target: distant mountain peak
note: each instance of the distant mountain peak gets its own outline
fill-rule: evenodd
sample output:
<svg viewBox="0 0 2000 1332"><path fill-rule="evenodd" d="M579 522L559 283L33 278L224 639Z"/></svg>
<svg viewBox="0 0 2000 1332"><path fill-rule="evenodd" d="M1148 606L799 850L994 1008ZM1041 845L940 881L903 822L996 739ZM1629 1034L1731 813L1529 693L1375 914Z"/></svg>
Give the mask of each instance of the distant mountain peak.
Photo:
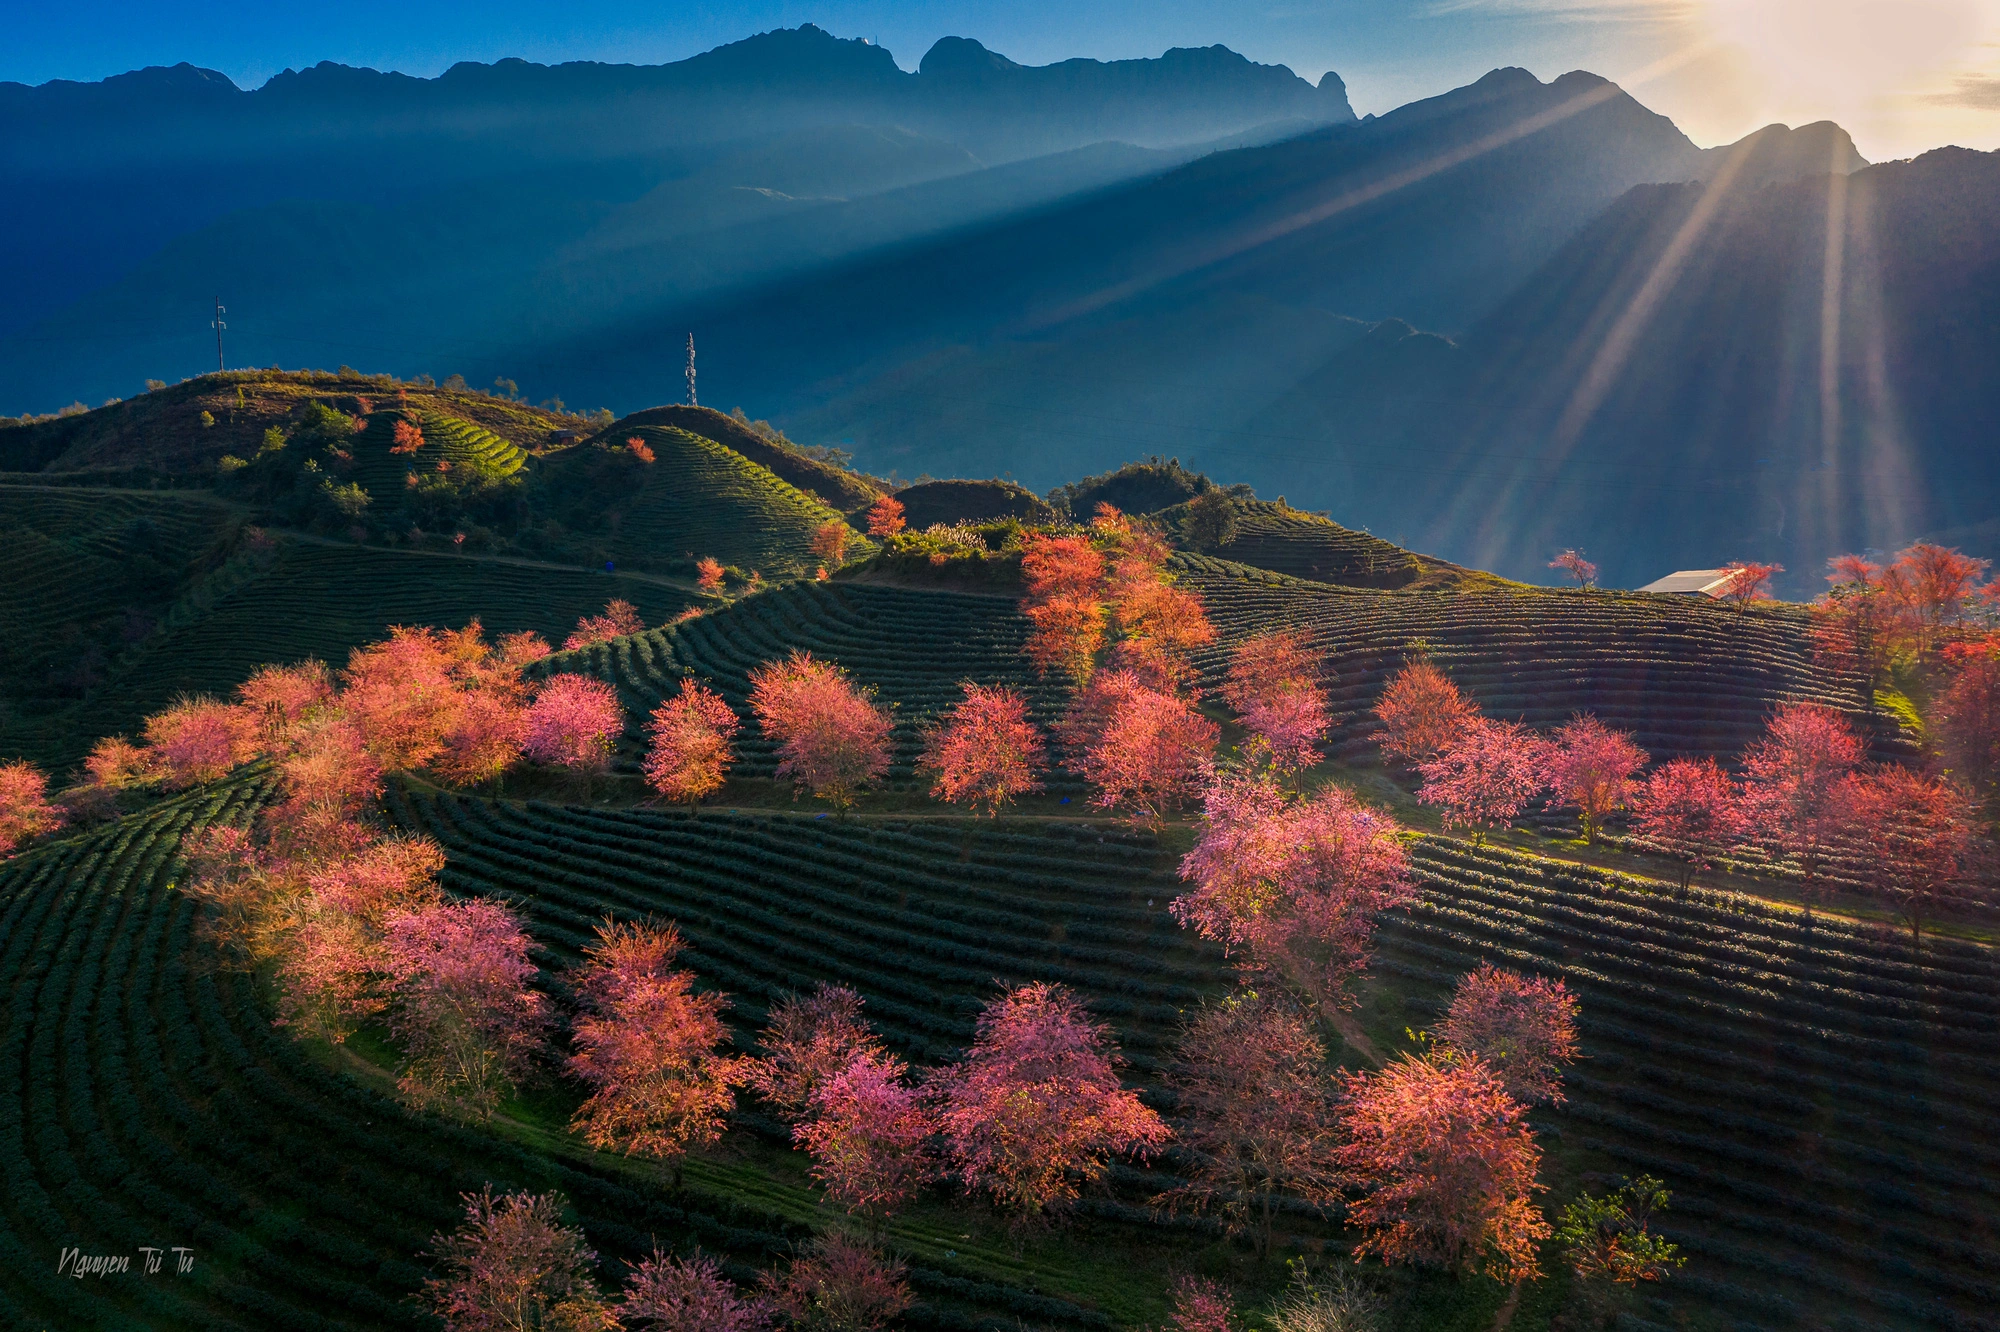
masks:
<svg viewBox="0 0 2000 1332"><path fill-rule="evenodd" d="M918 74L928 77L963 77L1002 73L1022 68L1017 63L985 47L975 39L947 36L935 42L919 64Z"/></svg>

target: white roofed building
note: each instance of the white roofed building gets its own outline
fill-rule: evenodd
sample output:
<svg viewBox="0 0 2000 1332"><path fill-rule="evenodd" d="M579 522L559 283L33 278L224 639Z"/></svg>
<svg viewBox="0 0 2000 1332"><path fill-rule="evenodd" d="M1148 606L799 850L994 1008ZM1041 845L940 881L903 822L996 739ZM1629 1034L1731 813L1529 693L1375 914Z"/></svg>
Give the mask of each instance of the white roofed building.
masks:
<svg viewBox="0 0 2000 1332"><path fill-rule="evenodd" d="M1687 595L1702 595L1720 599L1730 582L1730 571L1722 569L1678 571L1670 574L1638 589L1642 592Z"/></svg>

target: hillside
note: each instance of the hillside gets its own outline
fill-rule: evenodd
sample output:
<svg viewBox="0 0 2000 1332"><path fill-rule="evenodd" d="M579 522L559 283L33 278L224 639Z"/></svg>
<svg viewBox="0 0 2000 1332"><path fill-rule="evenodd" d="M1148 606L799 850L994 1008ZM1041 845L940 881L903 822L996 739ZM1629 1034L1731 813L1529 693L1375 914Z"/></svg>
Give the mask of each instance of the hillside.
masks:
<svg viewBox="0 0 2000 1332"><path fill-rule="evenodd" d="M1788 606L1738 613L1708 599L1472 584L1466 591L1371 591L1329 587L1200 556L1182 556L1190 584L1200 590L1225 642L1277 624L1299 629L1324 655L1335 746L1348 757L1362 757L1373 749L1375 702L1389 677L1414 656L1428 656L1489 714L1547 729L1582 711L1627 731L1657 758L1703 754L1729 762L1761 732L1778 701L1792 697L1823 703L1875 732L1874 744L1885 755L1917 752L1884 713L1869 719L1855 681L1829 678L1813 663L1804 614ZM1207 678L1218 683L1226 661L1220 645L1205 660Z"/></svg>
<svg viewBox="0 0 2000 1332"><path fill-rule="evenodd" d="M694 560L706 556L745 569L785 578L813 567L812 534L822 525L844 521L836 510L733 449L678 428L644 425L606 432L599 440L554 458L536 477L547 510L571 535L543 546L582 564L611 559L629 568L690 570ZM655 461L643 462L625 446L634 437L650 448Z"/></svg>
<svg viewBox="0 0 2000 1332"><path fill-rule="evenodd" d="M1850 826L1817 863L1777 839L1772 806L1724 793L1762 821L1681 879L1626 806L1592 843L1538 790L1504 828L1470 837L1383 760L1377 707L1394 672L1427 659L1489 716L1547 732L1588 712L1647 750L1642 776L1675 757L1712 758L1734 776L1785 703L1815 702L1853 726L1872 765L1930 771L1944 667L1904 655L1880 691L1816 660L1803 607L1533 586L1432 556L1155 455L1036 495L1008 481L931 480L900 489L911 530L877 543L857 535L877 483L750 420L685 406L585 419L426 382L265 372L201 379L88 413L0 429L0 447L45 467L1 482L0 763L33 759L74 818L0 859L0 1322L68 1331L435 1328L417 1302L468 1192L559 1190L607 1291L651 1251L709 1255L742 1288L782 1272L829 1232L860 1236L903 1263L913 1305L883 1332L1148 1332L1168 1324L1175 1282L1194 1271L1220 1282L1256 1332L1298 1270L1344 1275L1375 1309L1368 1332L1721 1332L1994 1332L2000 1198L1984 1179L2000 1155L2000 940L1987 861L1955 868L1917 932L1866 868L1901 845L1875 824ZM1102 1177L1028 1222L944 1170L951 1138L933 1121L894 1164L931 1170L881 1218L847 1211L765 1093L729 1088L717 1138L660 1159L589 1146L572 1056L622 1012L579 967L605 921L672 923L686 947L642 985L647 1017L722 996L716 1052L749 1057L779 1002L824 982L852 987L872 1030L918 1086L962 1066L998 993L1040 982L1066 987L1117 1048L1102 1074L1173 1125L1158 1154L1108 1152ZM1401 1054L1435 1053L1452 994L1485 962L1564 985L1580 1006L1562 1101L1522 1109L1491 1085L1480 1093L1533 1138L1524 1203L1549 1220L1644 1173L1672 1195L1648 1225L1687 1261L1630 1293L1581 1277L1564 1241L1531 1242L1542 1275L1513 1285L1430 1261L1358 1262L1360 1177L1322 1194L1287 1179L1269 1209L1271 1241L1166 1203L1200 1176L1195 1099L1173 1081L1189 1021L1248 988L1300 1022L1296 1068L1243 1080L1242 1113L1265 1113L1289 1077L1320 1153L1355 1139L1342 1097ZM1175 907L1261 752L1223 687L1240 645L1278 628L1317 653L1326 753L1257 797L1328 796L1303 823L1256 827L1276 847L1319 838L1281 873L1230 860L1275 916L1296 875L1336 923L1291 916L1300 951L1254 971L1263 935L1228 949L1184 926ZM258 755L172 790L200 733L128 780L77 785L83 755L189 695L226 696L259 666L315 658L336 666L398 625L536 632L554 643L618 598L648 627L511 667L463 650L397 657L386 690L226 718ZM1087 622L1128 633L1134 605L1183 615L1193 593L1216 631L1178 681L1089 692L1031 665L1021 572L1027 528L1075 536L1100 501L1137 513L1165 539L1158 579L1103 530L1114 572L1081 590ZM945 802L922 755L971 684L1017 689L1044 751L1018 760L1038 783L995 816ZM838 807L797 789L794 774L863 762L871 718L830 690L793 696L797 732L757 719L751 675L800 651L838 667L887 714L880 773ZM655 711L695 680L736 719L727 769L697 805L668 805L646 774ZM426 1086L417 1033L429 1010L458 1050L493 1062L491 994L513 986L533 1049L489 1105ZM382 888L381 926L344 904L376 875L350 848L397 834L436 842L439 900L418 882ZM70 1278L61 1255L133 1252L170 1236L197 1256L174 1280ZM1151 814L1107 805L1119 760L1146 777L1190 761L1205 792ZM1288 969L1372 939L1345 1008ZM1332 899L1359 892L1406 855L1408 899L1347 917ZM362 996L337 1044L320 1036L319 966ZM197 840L210 827L252 829L260 860L218 888L230 846ZM411 754L471 738L504 761L472 774ZM997 725L957 740L961 760L1005 764L1018 738ZM1064 1115L1016 1071L1002 1105ZM820 577L825 529L854 534L846 567ZM578 674L608 683L623 715L593 718ZM1096 739L1062 725L1081 696L1107 709ZM466 972L409 959L426 929ZM1361 335L1386 354L1426 335L1380 325ZM1487 1077L1458 1053L1429 1066L1441 1077ZM1545 790L1554 759L1516 746ZM12 769L0 816L28 808ZM320 827L348 799L355 823Z"/></svg>
<svg viewBox="0 0 2000 1332"><path fill-rule="evenodd" d="M68 771L102 735L135 733L142 719L184 694L225 694L262 663L315 657L338 667L353 647L381 638L396 624L461 626L475 618L494 634L531 630L559 644L580 617L597 613L613 597L631 601L648 622L664 622L701 598L692 588L646 578L509 560L382 550L285 538L263 553L236 541L226 562L180 584L174 597L115 611L114 635L91 641L75 620L78 595L106 591L80 579L92 565L55 549L21 586L62 589L65 599L28 602L17 596L4 623L21 665L5 680L7 711L0 714L0 754L26 756L57 771ZM49 493L0 488L0 504L42 503ZM147 496L135 507L141 521L159 524L164 503ZM210 503L196 509L202 518L239 522ZM66 683L58 693L47 686L48 679Z"/></svg>
<svg viewBox="0 0 2000 1332"><path fill-rule="evenodd" d="M684 405L654 407L624 417L601 430L601 439L621 443L626 434L641 426L661 426L685 431L730 448L826 506L844 511L871 503L879 491L854 473L772 440L733 417L711 409Z"/></svg>
<svg viewBox="0 0 2000 1332"><path fill-rule="evenodd" d="M1227 541L1194 552L1311 581L1341 586L1387 589L1463 589L1504 587L1505 580L1409 551L1370 534L1344 528L1324 516L1292 509L1286 504L1238 498L1231 506L1235 530ZM1186 507L1176 506L1161 513L1162 520L1181 527L1184 546L1194 546L1186 537Z"/></svg>
<svg viewBox="0 0 2000 1332"><path fill-rule="evenodd" d="M375 375L250 370L203 375L90 410L47 418L0 420L0 471L60 473L106 471L206 477L223 456L255 457L267 428L289 429L309 402L329 399L352 411L358 398L468 422L520 449L544 448L558 431L579 429L579 419L479 392L447 389Z"/></svg>
<svg viewBox="0 0 2000 1332"><path fill-rule="evenodd" d="M1584 996L1586 1063L1571 1078L1568 1104L1536 1115L1560 1187L1603 1171L1655 1171L1672 1180L1676 1203L1662 1226L1694 1259L1647 1307L1670 1324L1989 1327L1984 1232L1994 1205L1966 1165L1991 1153L1994 964L1984 950L1939 944L1919 963L1866 932L1824 923L1809 933L1746 902L1431 840L1417 848L1423 900L1389 922L1361 1021L1379 1042L1431 1013L1453 974L1482 956L1561 975ZM263 795L255 781L183 797L127 824L52 846L0 868L0 910L10 922L0 1007L16 1069L4 1101L17 1124L0 1220L13 1235L100 1235L107 1215L136 1237L177 1222L211 1255L192 1280L151 1287L55 1280L24 1242L0 1281L10 1316L86 1326L414 1326L405 1298L425 1274L410 1258L454 1216L456 1192L488 1182L562 1188L608 1263L629 1262L655 1239L699 1243L745 1276L817 1217L810 1195L765 1146L690 1168L683 1186L524 1128L482 1132L404 1110L362 1060L328 1064L269 1024L249 978L213 966L173 877L175 835L214 819L242 820ZM683 922L701 975L737 996L746 1028L776 996L821 977L859 986L893 1047L923 1061L961 1045L992 979L1052 978L1078 988L1117 1031L1139 1083L1152 1081L1176 1008L1224 982L1219 955L1187 944L1162 907L1172 860L1151 837L1055 823L969 827L873 819L842 823L522 805L396 789L390 811L448 847L450 886L520 901L550 964L570 958L602 913L662 912ZM1188 1237L1136 1207L1161 1177L1127 1170L1062 1236L1017 1239L926 1206L891 1224L922 1305L910 1326L969 1329L996 1314L1066 1330L1130 1325L1159 1316L1164 1246ZM1410 1326L1484 1326L1504 1291L1418 1282L1396 1285ZM1288 1213L1287 1235L1318 1241L1321 1223ZM1545 1327L1551 1305L1536 1293L1519 1316ZM1899 1219L1884 1227L1870 1209L1894 1197ZM59 1038L88 1016L98 1040Z"/></svg>

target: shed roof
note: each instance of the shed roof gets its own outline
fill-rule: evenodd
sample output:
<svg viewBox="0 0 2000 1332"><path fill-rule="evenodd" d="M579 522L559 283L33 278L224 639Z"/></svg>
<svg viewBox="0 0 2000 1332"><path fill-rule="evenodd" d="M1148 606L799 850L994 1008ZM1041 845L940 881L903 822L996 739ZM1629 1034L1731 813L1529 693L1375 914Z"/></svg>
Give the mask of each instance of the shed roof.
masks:
<svg viewBox="0 0 2000 1332"><path fill-rule="evenodd" d="M1677 571L1637 589L1642 592L1676 594L1701 594L1713 597L1720 596L1723 586L1728 582L1728 571L1721 569Z"/></svg>

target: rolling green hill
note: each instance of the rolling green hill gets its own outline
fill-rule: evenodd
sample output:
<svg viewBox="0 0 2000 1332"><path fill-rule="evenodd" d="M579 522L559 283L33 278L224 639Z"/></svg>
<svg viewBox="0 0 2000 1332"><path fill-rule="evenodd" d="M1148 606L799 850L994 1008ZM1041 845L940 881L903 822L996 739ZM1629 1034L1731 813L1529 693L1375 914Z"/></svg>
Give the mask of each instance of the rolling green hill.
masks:
<svg viewBox="0 0 2000 1332"><path fill-rule="evenodd" d="M683 430L734 450L823 504L843 511L866 505L880 493L870 482L850 471L814 457L795 446L779 443L731 416L709 408L670 403L628 415L602 430L600 438L616 444L639 428L650 426Z"/></svg>
<svg viewBox="0 0 2000 1332"><path fill-rule="evenodd" d="M379 408L407 406L421 413L448 416L473 424L520 449L546 446L560 430L581 428L582 419L473 391L348 372L248 370L203 375L88 411L0 426L0 472L146 471L163 475L208 476L222 456L253 457L267 428L287 428L309 402L319 400L351 414L359 413L358 399L366 398Z"/></svg>
<svg viewBox="0 0 2000 1332"><path fill-rule="evenodd" d="M1494 576L1418 554L1367 533L1342 527L1321 515L1293 509L1283 503L1240 499L1232 502L1236 530L1229 541L1205 550L1211 556L1312 581L1350 587L1393 589L1466 589L1522 586ZM1184 531L1187 507L1179 504L1161 513L1161 520Z"/></svg>
<svg viewBox="0 0 2000 1332"><path fill-rule="evenodd" d="M730 448L675 427L635 426L599 437L613 448L591 443L555 456L538 469L537 482L549 510L571 535L559 548L564 554L591 562L609 558L628 568L685 570L693 560L705 556L771 577L791 576L811 569L817 562L810 549L814 530L826 523L844 521L841 514ZM644 463L622 447L627 438L640 438L655 454L655 462Z"/></svg>

